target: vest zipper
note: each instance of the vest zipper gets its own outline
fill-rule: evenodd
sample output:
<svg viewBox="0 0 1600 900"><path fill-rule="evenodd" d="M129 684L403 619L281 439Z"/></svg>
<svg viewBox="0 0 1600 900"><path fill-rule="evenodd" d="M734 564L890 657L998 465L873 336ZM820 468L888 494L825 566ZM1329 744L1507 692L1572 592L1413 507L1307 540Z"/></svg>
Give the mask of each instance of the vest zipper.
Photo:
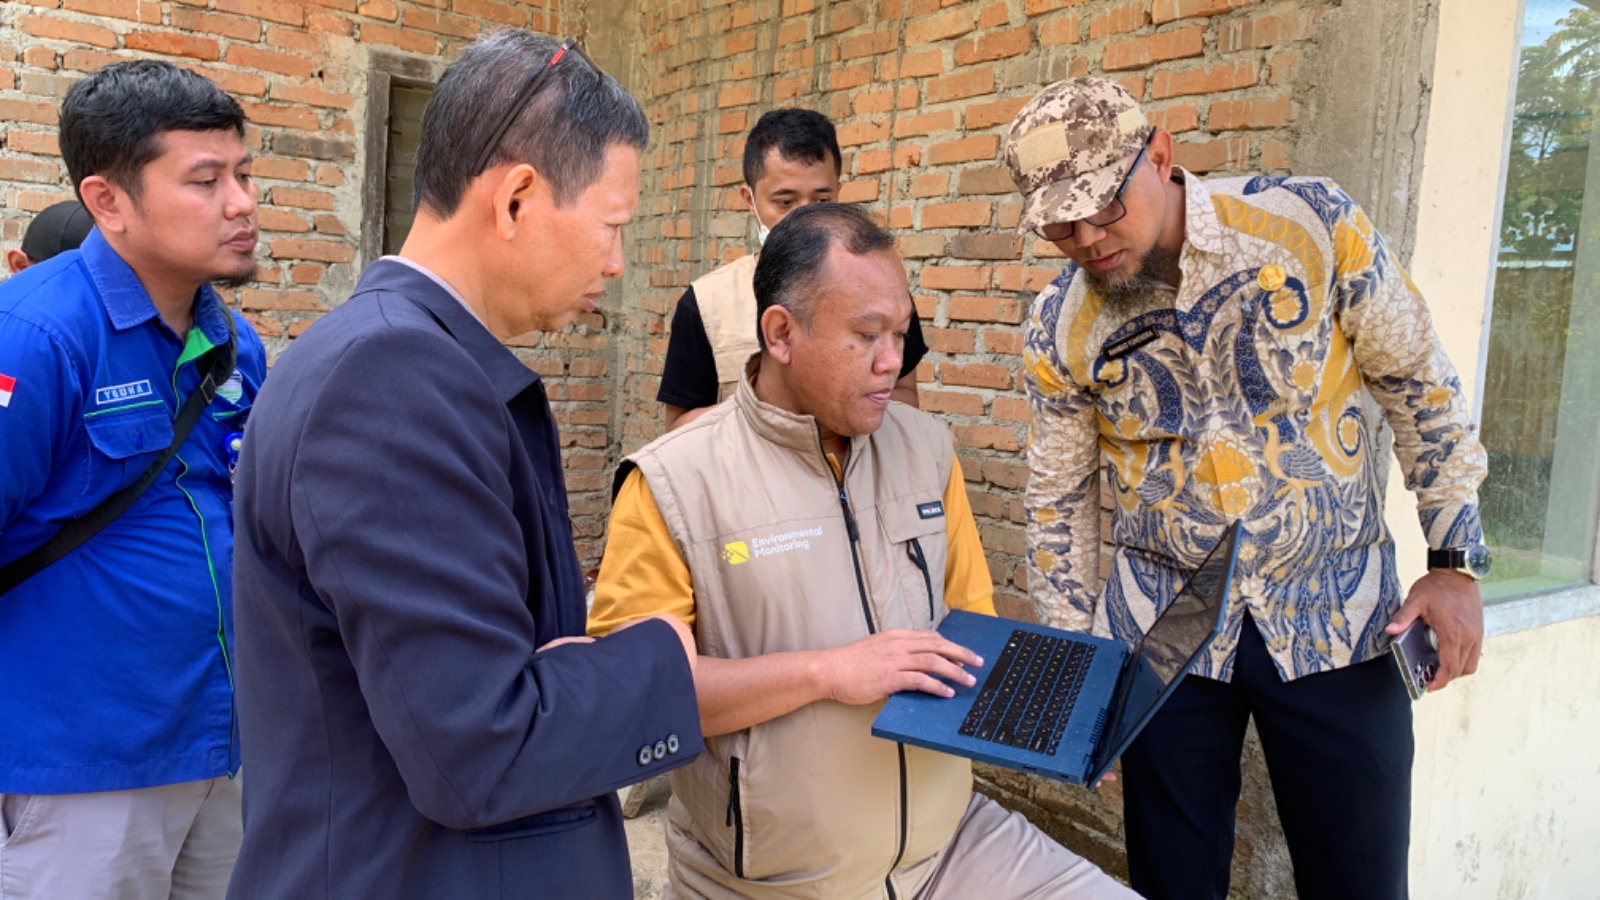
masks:
<svg viewBox="0 0 1600 900"><path fill-rule="evenodd" d="M877 630L864 581L858 549L860 534L850 506L842 475L836 470L834 475L841 507L847 529L858 590L869 634L875 634ZM899 900L892 881L895 872L903 857L907 840L908 798L907 768L904 744L896 742L899 759L899 789L900 799L898 848L894 859L885 878L885 886L889 900ZM742 828L736 835L736 874L742 877ZM819 425L818 431L819 449L827 462L827 451L823 444ZM730 808L731 817L737 821L737 813ZM732 771L737 771L736 761Z"/></svg>
<svg viewBox="0 0 1600 900"><path fill-rule="evenodd" d="M907 544L907 552L912 562L920 571L923 575L928 596L928 610L930 624L935 617L934 602L931 581L931 577L924 553L917 538L911 537Z"/></svg>
<svg viewBox="0 0 1600 900"><path fill-rule="evenodd" d="M744 830L740 800L740 784L739 780L740 758L730 756L730 791L726 819L726 825L735 829L734 840L734 863L736 877L745 878L743 861L744 853Z"/></svg>
<svg viewBox="0 0 1600 900"><path fill-rule="evenodd" d="M840 504L847 530L858 591L869 635L875 634L877 630L864 580L858 549L860 534L856 521L851 510L843 479L839 473L835 471L834 475ZM820 449L826 464L827 452L823 445L819 426L818 436ZM833 467L829 464L829 469L833 472Z"/></svg>
<svg viewBox="0 0 1600 900"><path fill-rule="evenodd" d="M909 822L908 803L908 777L905 744L897 743L899 770L900 798L899 819L900 817L899 840L896 855L885 880L885 884L890 900L896 900L896 894L893 883L893 874L903 859L908 839Z"/></svg>

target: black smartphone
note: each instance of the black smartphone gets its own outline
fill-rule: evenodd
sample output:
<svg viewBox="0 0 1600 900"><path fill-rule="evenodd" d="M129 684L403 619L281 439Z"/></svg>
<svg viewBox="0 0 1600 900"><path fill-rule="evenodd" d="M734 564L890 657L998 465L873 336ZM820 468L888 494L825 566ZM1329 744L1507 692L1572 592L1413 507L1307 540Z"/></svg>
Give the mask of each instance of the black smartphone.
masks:
<svg viewBox="0 0 1600 900"><path fill-rule="evenodd" d="M1438 672L1439 664L1436 633L1422 619L1418 619L1401 634L1393 638L1391 645L1392 653L1413 700L1421 699Z"/></svg>

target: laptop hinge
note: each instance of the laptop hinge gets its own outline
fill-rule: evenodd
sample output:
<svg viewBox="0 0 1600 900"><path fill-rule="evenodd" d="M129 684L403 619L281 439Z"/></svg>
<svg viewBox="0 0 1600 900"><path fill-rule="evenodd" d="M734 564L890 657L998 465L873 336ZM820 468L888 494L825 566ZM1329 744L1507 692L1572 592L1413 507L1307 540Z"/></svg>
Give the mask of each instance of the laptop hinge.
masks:
<svg viewBox="0 0 1600 900"><path fill-rule="evenodd" d="M1117 683L1117 688L1110 705L1099 714L1092 738L1086 775L1092 776L1102 764L1102 754L1108 751L1117 737L1115 731L1132 688L1138 662L1137 652L1130 652L1124 661Z"/></svg>
<svg viewBox="0 0 1600 900"><path fill-rule="evenodd" d="M1110 711L1109 707L1102 709L1098 715L1089 740L1089 745L1084 758L1084 771L1089 774L1094 767L1103 731L1106 725Z"/></svg>

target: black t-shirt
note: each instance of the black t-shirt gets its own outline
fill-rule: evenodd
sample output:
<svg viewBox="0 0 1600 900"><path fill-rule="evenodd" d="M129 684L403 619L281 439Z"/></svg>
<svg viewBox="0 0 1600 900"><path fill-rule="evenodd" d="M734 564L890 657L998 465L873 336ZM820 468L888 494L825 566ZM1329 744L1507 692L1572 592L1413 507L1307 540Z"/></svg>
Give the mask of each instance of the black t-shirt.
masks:
<svg viewBox="0 0 1600 900"><path fill-rule="evenodd" d="M715 405L718 401L719 385L713 351L700 314L692 285L683 293L672 319L657 401L685 409L693 409ZM928 351L917 315L913 315L906 336L901 378L913 372Z"/></svg>

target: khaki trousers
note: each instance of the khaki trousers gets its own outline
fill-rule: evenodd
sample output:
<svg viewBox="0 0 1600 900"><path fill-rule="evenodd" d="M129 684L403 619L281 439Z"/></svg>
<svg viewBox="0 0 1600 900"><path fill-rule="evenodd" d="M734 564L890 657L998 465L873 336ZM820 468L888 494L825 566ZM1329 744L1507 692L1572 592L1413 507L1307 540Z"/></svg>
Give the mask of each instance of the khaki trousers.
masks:
<svg viewBox="0 0 1600 900"><path fill-rule="evenodd" d="M1054 841L1017 812L1009 811L984 795L975 793L968 809L936 872L915 900L973 900L978 897L999 900L1044 900L1048 898L1072 898L1076 900L1138 900L1138 895L1095 866Z"/></svg>
<svg viewBox="0 0 1600 900"><path fill-rule="evenodd" d="M1104 900L1139 900L1139 896L1091 863L1055 842L1020 814L1008 810L983 795L974 793L968 809L933 876L914 900ZM663 888L662 900L681 900L670 883Z"/></svg>
<svg viewBox="0 0 1600 900"><path fill-rule="evenodd" d="M221 778L134 790L52 795L0 794L0 900L221 900L225 894L243 833L238 779Z"/></svg>

